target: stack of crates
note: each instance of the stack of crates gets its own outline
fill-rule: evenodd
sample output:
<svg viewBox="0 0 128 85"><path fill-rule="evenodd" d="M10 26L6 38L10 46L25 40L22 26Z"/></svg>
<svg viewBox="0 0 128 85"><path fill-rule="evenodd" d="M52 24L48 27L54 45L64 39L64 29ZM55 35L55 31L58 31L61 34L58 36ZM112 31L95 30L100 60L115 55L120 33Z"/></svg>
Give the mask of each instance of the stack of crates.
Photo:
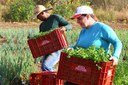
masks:
<svg viewBox="0 0 128 85"><path fill-rule="evenodd" d="M56 77L57 73L55 72L41 72L39 73L31 73L30 78L30 85L63 85L64 84L63 80L61 80Z"/></svg>
<svg viewBox="0 0 128 85"><path fill-rule="evenodd" d="M41 36L37 37L39 38L34 39L30 39L27 41L31 52L33 56L33 58L35 58L43 56L59 50L64 48L68 46L68 43L65 35L64 32L63 32L59 29L57 29L45 35ZM57 76L57 72L49 72L45 71L43 72L35 73L31 73L30 76L30 85L64 85L64 84L63 80L58 79Z"/></svg>
<svg viewBox="0 0 128 85"><path fill-rule="evenodd" d="M65 35L64 32L63 32L59 29L57 29L53 31L48 34L47 34L43 36L39 36L38 38L34 39L29 39L28 42L29 47L34 58L40 57L41 56L46 55L53 52L57 51L63 48L68 46L68 43Z"/></svg>
<svg viewBox="0 0 128 85"><path fill-rule="evenodd" d="M106 62L94 63L93 61L84 59L82 58L80 58L72 56L70 58L66 57L69 55L63 52L61 54L59 65L57 76L57 78L64 80L80 85L112 85L113 80L114 78L115 70L116 66L112 66L113 61Z"/></svg>

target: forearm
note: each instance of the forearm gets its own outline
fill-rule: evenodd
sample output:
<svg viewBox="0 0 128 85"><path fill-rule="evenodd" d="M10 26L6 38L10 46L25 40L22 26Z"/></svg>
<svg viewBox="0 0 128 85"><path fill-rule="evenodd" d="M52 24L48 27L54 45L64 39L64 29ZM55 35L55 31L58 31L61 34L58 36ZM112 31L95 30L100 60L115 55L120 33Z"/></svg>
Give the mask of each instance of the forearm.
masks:
<svg viewBox="0 0 128 85"><path fill-rule="evenodd" d="M113 57L116 57L118 60L121 53L122 48L122 44L120 40L118 40L114 45L113 43L114 49Z"/></svg>
<svg viewBox="0 0 128 85"><path fill-rule="evenodd" d="M67 31L68 30L72 29L72 25L71 24L67 24L65 27Z"/></svg>

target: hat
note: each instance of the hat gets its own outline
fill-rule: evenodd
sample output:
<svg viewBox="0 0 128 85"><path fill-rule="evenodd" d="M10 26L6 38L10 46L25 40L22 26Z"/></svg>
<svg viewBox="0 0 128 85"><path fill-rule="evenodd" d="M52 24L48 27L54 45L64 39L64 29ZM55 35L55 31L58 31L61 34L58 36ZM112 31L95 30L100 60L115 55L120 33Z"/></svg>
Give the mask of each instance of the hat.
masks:
<svg viewBox="0 0 128 85"><path fill-rule="evenodd" d="M46 8L42 5L36 5L35 9L34 10L34 16L32 16L32 19L35 19L41 12L51 10L54 8Z"/></svg>
<svg viewBox="0 0 128 85"><path fill-rule="evenodd" d="M73 15L71 19L74 19L79 17L83 14L93 14L93 9L91 7L87 6L82 6L78 7L74 16Z"/></svg>

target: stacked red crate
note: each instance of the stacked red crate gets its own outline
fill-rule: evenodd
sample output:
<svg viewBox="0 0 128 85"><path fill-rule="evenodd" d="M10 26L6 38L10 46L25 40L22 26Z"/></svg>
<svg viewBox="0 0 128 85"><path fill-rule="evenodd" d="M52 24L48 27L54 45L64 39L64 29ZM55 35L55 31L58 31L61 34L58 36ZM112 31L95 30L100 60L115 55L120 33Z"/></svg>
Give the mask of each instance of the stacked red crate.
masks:
<svg viewBox="0 0 128 85"><path fill-rule="evenodd" d="M68 43L65 35L64 32L61 32L60 29L57 29L53 31L48 34L44 35L45 36L41 36L35 39L29 39L28 42L29 47L34 58L40 57L41 56L46 55L50 53L54 52L68 46Z"/></svg>
<svg viewBox="0 0 128 85"><path fill-rule="evenodd" d="M59 65L57 76L58 78L75 83L79 85L112 85L112 84L114 77L115 70L116 66L112 66L112 61L106 62L94 63L93 61L80 58L74 57L72 56L71 58L67 58L67 55L69 55L65 53L61 53L61 55ZM100 67L103 69L98 69Z"/></svg>
<svg viewBox="0 0 128 85"><path fill-rule="evenodd" d="M64 84L63 80L57 79L56 74L58 73L54 72L41 72L39 73L31 73L30 78L30 85L64 85Z"/></svg>

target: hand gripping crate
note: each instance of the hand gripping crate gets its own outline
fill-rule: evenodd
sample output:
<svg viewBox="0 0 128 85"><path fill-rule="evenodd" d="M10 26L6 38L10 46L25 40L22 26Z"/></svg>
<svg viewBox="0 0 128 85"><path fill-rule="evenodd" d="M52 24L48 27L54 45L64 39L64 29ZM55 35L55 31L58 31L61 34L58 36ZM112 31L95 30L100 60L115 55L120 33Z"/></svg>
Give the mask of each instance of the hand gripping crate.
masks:
<svg viewBox="0 0 128 85"><path fill-rule="evenodd" d="M30 85L64 85L64 84L63 80L57 79L56 76L57 73L55 72L49 72L45 71L47 72L33 73L31 73L30 78Z"/></svg>
<svg viewBox="0 0 128 85"><path fill-rule="evenodd" d="M106 62L94 63L93 61L80 58L71 56L72 57L68 58L66 53L62 52L61 55L58 69L57 76L60 79L62 79L76 84L81 85L112 85L112 84L114 77L115 70L116 66L112 66L112 61ZM98 67L99 66L103 69L98 69Z"/></svg>
<svg viewBox="0 0 128 85"><path fill-rule="evenodd" d="M53 31L48 34L47 34L43 36L41 36L35 39L29 39L28 42L29 47L34 58L35 58L46 55L53 52L57 51L63 48L68 46L68 43L65 35L64 32L61 32L60 29L57 29Z"/></svg>

